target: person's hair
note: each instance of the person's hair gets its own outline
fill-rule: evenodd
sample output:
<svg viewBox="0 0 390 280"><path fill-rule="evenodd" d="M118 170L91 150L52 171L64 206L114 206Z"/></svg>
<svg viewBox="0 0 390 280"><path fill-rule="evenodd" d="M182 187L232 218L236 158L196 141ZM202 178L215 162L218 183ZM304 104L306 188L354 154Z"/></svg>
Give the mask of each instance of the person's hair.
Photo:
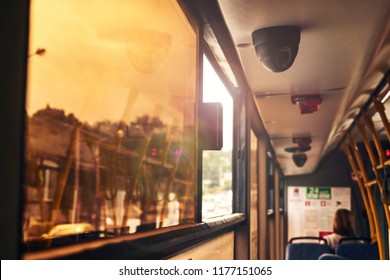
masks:
<svg viewBox="0 0 390 280"><path fill-rule="evenodd" d="M349 210L341 208L341 209L336 210L333 222L333 230L334 232L343 236L349 236L354 237L355 235L354 222L352 214Z"/></svg>

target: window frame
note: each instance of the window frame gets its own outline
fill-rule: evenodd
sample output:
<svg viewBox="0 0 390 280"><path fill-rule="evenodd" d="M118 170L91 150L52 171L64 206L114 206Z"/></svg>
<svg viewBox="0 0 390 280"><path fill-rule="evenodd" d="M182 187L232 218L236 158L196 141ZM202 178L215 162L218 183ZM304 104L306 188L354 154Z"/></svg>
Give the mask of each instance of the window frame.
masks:
<svg viewBox="0 0 390 280"><path fill-rule="evenodd" d="M198 200L195 223L168 227L143 233L139 233L113 238L109 240L100 240L77 244L41 251L25 253L23 249L23 231L20 227L22 219L23 207L23 165L24 159L23 155L24 147L24 114L18 114L16 124L19 129L17 134L13 135L14 141L20 148L11 155L17 162L12 165L13 170L17 170L17 175L10 179L20 187L12 192L13 197L17 197L19 202L12 205L12 217L13 233L17 233L11 246L7 246L4 258L27 259L164 259L177 254L204 241L210 240L220 235L238 229L246 223L246 214L241 212L226 215L206 221L202 221L201 216L201 181L197 181ZM19 0L20 4L23 8L25 17L11 17L7 20L12 22L13 30L20 30L22 35L19 41L14 44L18 46L18 52L13 51L14 56L8 60L11 62L23 52L22 59L18 59L21 63L14 73L18 82L22 81L22 85L13 85L18 94L14 101L6 99L8 104L17 102L13 107L8 109L7 113L14 116L18 112L24 112L26 93L28 37L29 23L29 3ZM180 6L197 35L198 46L197 59L197 86L198 98L202 98L201 90L202 84L203 53L207 52L207 45L199 38L203 38L202 25L201 21L194 13L195 9L189 1L183 0L177 0ZM245 179L245 175L237 176L237 168L235 162L239 159L244 160L244 151L240 152L241 157L237 156L235 143L237 139L233 139L233 191L235 198L237 191L237 181L244 183L241 187L240 196L245 197ZM240 202L236 199L233 208L233 213L245 209L245 199ZM201 161L198 160L198 180L201 172ZM238 114L234 100L233 99L234 114ZM17 13L21 7L17 7L13 13ZM222 72L219 67L217 72L220 76ZM240 102L244 109L246 102ZM223 81L227 83L227 78L222 77ZM234 128L239 127L236 120ZM7 123L13 127L16 123ZM3 195L2 202L7 199ZM2 236L2 240L6 240L6 236ZM231 85L227 90L232 91ZM241 168L245 169L245 162ZM245 137L246 133L240 133ZM214 58L214 63L218 64ZM241 114L246 114L245 110ZM245 144L246 139L242 139Z"/></svg>
<svg viewBox="0 0 390 280"><path fill-rule="evenodd" d="M246 169L249 160L245 155L246 142L245 133L248 128L245 122L239 137L235 136L234 143L240 138L240 151L236 150L237 144L233 145L233 187L234 197L233 214L208 221L201 222L201 211L198 211L197 223L160 229L154 231L107 240L94 241L83 244L77 244L46 251L28 253L24 252L22 223L23 207L23 192L25 121L27 66L29 35L30 1L17 0L5 3L7 12L3 18L2 33L7 44L3 46L1 57L3 63L1 81L4 91L9 93L0 96L2 113L1 124L3 131L7 131L7 136L0 139L3 153L1 158L2 182L0 201L3 208L1 221L6 230L0 232L1 254L1 259L133 259L164 259L179 253L206 240L210 240L224 233L235 231L236 244L246 229L247 216L245 210L246 192L246 175L239 172ZM214 25L222 29L226 28L219 14L217 3L197 3L187 0L177 0L187 18L200 38L203 38L202 26L208 21L201 15L197 14L197 5L211 5L209 17L213 17ZM246 98L241 97L250 90L245 81L241 81L241 93L233 86L229 87L234 96L234 111L235 117L239 112L242 120L248 115ZM205 50L202 40L198 40L198 74L197 91L201 88L202 55ZM234 46L233 42L228 38L223 41L225 55L231 60L237 62L238 58L228 50ZM236 73L235 77L243 77L242 69L233 66L230 71ZM237 119L234 125L234 130L241 126ZM235 258L242 258L237 252ZM144 251L145 243L149 249ZM149 241L154 243L149 247ZM217 36L221 33L216 32Z"/></svg>

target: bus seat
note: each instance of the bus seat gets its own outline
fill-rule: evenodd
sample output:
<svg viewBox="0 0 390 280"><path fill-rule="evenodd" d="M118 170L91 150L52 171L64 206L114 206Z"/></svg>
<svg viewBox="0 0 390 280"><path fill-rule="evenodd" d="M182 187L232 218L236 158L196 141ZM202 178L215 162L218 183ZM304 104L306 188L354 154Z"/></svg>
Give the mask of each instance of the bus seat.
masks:
<svg viewBox="0 0 390 280"><path fill-rule="evenodd" d="M318 260L321 255L327 253L331 253L332 251L331 247L327 244L325 239L318 237L297 237L290 239L286 247L286 260ZM324 244L310 242L292 243L297 240L302 240L304 239L309 239L313 240L322 241Z"/></svg>
<svg viewBox="0 0 390 280"><path fill-rule="evenodd" d="M378 247L376 243L369 243L366 238L346 238L340 240L339 244L335 247L335 253L338 255L351 260L379 260L379 252ZM360 240L360 244L356 242ZM351 241L355 241L352 244ZM367 242L361 242L365 240ZM348 242L343 242L348 240Z"/></svg>
<svg viewBox="0 0 390 280"><path fill-rule="evenodd" d="M327 253L322 254L318 259L321 260L345 260L347 259L343 257L335 254Z"/></svg>

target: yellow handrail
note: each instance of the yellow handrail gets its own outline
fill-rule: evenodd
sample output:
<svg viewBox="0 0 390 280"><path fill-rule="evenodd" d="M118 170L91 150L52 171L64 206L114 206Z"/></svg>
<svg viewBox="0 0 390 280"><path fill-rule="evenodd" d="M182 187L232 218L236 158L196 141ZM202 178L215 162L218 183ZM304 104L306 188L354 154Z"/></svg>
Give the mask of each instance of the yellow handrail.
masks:
<svg viewBox="0 0 390 280"><path fill-rule="evenodd" d="M352 136L348 134L349 143L354 154L355 159L358 165L358 168L353 160L352 167L359 183L360 179L360 184L364 184L363 185L367 190L367 195L369 203L375 226L379 252L380 258L381 260L385 259L385 255L384 248L383 238L381 233L379 221L376 207L373 196L371 192L371 188L366 183L368 182L368 178L364 166L364 164L359 153L359 151L355 141Z"/></svg>
<svg viewBox="0 0 390 280"><path fill-rule="evenodd" d="M373 218L372 210L370 206L371 204L369 199L368 198L368 194L361 177L358 171L358 169L354 160L347 145L348 144L343 143L342 146L343 149L351 166L356 178L363 202L367 215L370 231L371 239L374 241L378 240L377 239L376 231L377 225L377 223L374 223Z"/></svg>

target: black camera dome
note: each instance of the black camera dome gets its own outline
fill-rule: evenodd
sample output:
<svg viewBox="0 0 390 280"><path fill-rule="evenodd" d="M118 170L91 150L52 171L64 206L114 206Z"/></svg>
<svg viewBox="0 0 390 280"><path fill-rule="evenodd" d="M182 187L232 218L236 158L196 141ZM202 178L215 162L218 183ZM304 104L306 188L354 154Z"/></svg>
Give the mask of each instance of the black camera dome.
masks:
<svg viewBox="0 0 390 280"><path fill-rule="evenodd" d="M282 72L290 68L294 62L298 51L300 40L300 28L293 26L276 26L274 27L269 27L257 30L252 33L252 39L257 55L265 68L273 72Z"/></svg>
<svg viewBox="0 0 390 280"><path fill-rule="evenodd" d="M306 154L302 153L298 153L300 154L293 154L293 156L292 157L294 162L297 167L303 167L307 160L307 158Z"/></svg>

